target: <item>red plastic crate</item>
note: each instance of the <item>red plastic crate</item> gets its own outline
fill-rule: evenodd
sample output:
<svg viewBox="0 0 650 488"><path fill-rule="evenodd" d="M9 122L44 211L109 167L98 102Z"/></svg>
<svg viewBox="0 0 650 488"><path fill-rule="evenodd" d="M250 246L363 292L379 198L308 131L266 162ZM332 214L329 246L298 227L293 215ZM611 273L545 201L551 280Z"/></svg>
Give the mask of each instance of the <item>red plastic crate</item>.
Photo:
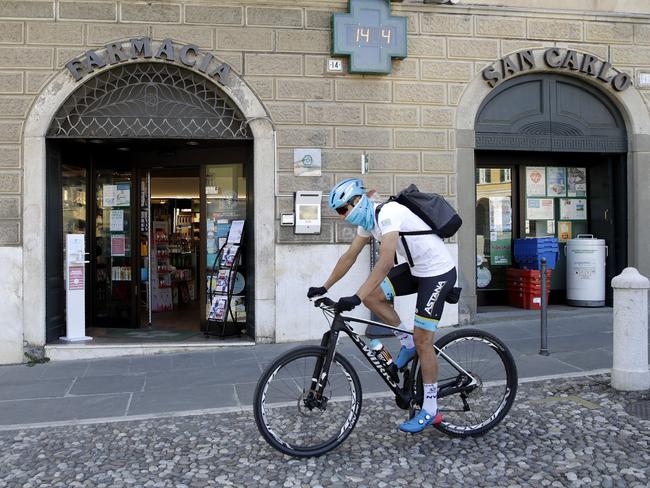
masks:
<svg viewBox="0 0 650 488"><path fill-rule="evenodd" d="M517 281L537 284L541 284L541 278L539 270L532 270L512 268L508 268L506 277L508 281ZM552 270L547 270L547 283L550 285Z"/></svg>
<svg viewBox="0 0 650 488"><path fill-rule="evenodd" d="M541 292L535 292L524 290L508 290L508 295L509 305L520 308L539 310L541 307ZM549 294L547 294L547 305L548 301Z"/></svg>

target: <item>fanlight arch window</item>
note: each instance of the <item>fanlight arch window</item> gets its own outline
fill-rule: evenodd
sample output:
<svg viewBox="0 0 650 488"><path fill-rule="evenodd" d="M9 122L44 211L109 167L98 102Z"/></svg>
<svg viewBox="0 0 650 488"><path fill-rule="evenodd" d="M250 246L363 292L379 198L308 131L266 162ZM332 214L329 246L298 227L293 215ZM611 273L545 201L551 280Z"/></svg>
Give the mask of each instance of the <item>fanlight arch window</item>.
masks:
<svg viewBox="0 0 650 488"><path fill-rule="evenodd" d="M79 87L63 104L54 117L47 134L48 137L69 138L181 138L204 139L252 139L252 135L243 115L227 96L218 86L194 72L171 64L147 62L126 64L106 71L92 78Z"/></svg>

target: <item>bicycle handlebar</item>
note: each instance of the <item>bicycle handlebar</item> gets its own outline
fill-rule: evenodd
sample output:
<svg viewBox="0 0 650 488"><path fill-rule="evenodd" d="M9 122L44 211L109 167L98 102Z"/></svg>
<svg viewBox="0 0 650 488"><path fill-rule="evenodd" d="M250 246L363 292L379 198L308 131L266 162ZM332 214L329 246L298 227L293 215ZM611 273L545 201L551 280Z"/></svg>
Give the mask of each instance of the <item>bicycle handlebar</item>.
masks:
<svg viewBox="0 0 650 488"><path fill-rule="evenodd" d="M316 299L314 305L315 307L324 308L330 308L334 309L336 306L336 302L331 299L327 297L323 297Z"/></svg>

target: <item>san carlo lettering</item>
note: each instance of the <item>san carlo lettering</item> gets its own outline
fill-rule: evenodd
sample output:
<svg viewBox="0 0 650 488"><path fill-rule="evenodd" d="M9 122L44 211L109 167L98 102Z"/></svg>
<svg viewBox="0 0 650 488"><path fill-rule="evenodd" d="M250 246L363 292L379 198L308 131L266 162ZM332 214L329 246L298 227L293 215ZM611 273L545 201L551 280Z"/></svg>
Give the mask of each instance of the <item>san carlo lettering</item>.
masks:
<svg viewBox="0 0 650 488"><path fill-rule="evenodd" d="M171 39L164 39L156 50L152 49L151 39L147 37L132 38L128 41L106 44L104 54L91 49L81 56L70 61L65 65L75 80L79 81L89 74L108 65L113 65L140 58L148 59L153 58L181 64L188 67L195 68L199 71L213 78L222 85L226 85L231 67L227 64L218 62L212 54L203 52L196 45L190 44L176 46Z"/></svg>
<svg viewBox="0 0 650 488"><path fill-rule="evenodd" d="M592 55L571 50L565 50L558 48L549 48L543 54L543 59L546 66L550 68L564 70L572 70L593 77L603 83L611 85L614 90L622 91L629 87L632 81L630 75L620 72L612 76L607 75L613 65ZM536 62L534 54L530 49L505 56L483 70L482 76L492 88L510 76L536 68Z"/></svg>

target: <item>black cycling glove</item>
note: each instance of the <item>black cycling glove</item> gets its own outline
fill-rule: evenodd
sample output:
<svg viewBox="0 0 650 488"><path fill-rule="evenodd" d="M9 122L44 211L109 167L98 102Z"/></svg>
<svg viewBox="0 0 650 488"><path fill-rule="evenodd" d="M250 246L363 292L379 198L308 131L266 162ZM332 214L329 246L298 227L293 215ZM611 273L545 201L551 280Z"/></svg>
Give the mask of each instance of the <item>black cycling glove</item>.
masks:
<svg viewBox="0 0 650 488"><path fill-rule="evenodd" d="M336 305L337 310L341 312L346 311L351 311L357 306L361 304L361 300L355 293L355 295L347 297L340 298Z"/></svg>
<svg viewBox="0 0 650 488"><path fill-rule="evenodd" d="M319 287L310 287L308 290L307 297L310 299L317 296L321 296L326 294L327 293L327 289L323 286Z"/></svg>

